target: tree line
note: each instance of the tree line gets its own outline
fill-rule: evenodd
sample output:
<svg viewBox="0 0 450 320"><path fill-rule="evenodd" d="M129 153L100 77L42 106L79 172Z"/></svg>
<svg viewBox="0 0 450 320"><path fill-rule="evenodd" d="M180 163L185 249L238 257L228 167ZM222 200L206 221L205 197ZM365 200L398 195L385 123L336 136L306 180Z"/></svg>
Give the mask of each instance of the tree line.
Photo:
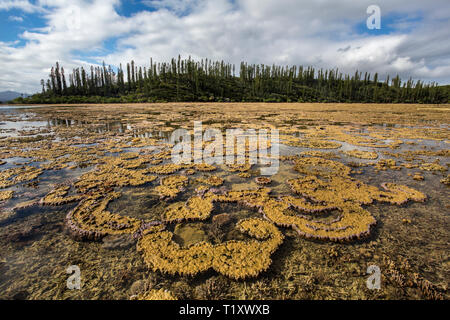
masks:
<svg viewBox="0 0 450 320"><path fill-rule="evenodd" d="M337 69L326 70L300 66L285 66L241 63L238 72L233 64L205 59L196 62L190 58L182 60L180 56L168 62L156 63L151 58L148 66L137 66L134 61L127 63L125 70L121 64L115 71L111 66L91 66L88 70L83 67L74 69L68 74L58 62L52 67L48 80L41 79L42 92L29 97L15 99L14 103L121 103L144 102L205 102L209 101L220 102L348 102L371 103L448 103L450 89L436 84L410 80L402 81L398 75L392 79L388 76L381 81L378 74L362 73L357 71L352 75L342 73Z"/></svg>

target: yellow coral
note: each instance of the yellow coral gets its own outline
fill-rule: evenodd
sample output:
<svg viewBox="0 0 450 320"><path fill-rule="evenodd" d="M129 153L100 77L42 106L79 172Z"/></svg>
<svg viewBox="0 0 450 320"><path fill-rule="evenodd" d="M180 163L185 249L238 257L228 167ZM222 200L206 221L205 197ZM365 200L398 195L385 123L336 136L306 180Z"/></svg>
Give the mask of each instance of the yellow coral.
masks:
<svg viewBox="0 0 450 320"><path fill-rule="evenodd" d="M96 188L111 187L136 186L142 185L156 180L156 176L147 175L147 171L145 169L139 170L132 170L120 167L114 160L108 160L107 163L100 165L96 170L86 173L80 177L79 181L74 184L80 191L84 192L88 190Z"/></svg>
<svg viewBox="0 0 450 320"><path fill-rule="evenodd" d="M160 165L152 167L147 168L147 172L157 174L171 174L176 172L182 169L183 168L181 165L171 164L167 164L163 165Z"/></svg>
<svg viewBox="0 0 450 320"><path fill-rule="evenodd" d="M196 243L185 248L181 247L172 240L172 233L166 231L148 234L138 241L137 248L144 255L144 260L152 270L164 272L171 274L194 275L212 268L218 272L235 279L239 279L257 275L268 268L271 263L270 255L276 250L283 240L283 235L273 224L264 220L254 218L240 221L237 226L240 231L245 232L259 240L239 241L232 240L217 245L213 245L204 241Z"/></svg>
<svg viewBox="0 0 450 320"><path fill-rule="evenodd" d="M182 202L175 203L167 207L163 214L163 220L167 222L196 219L200 220L204 220L208 218L213 208L213 198L191 197L186 203Z"/></svg>
<svg viewBox="0 0 450 320"><path fill-rule="evenodd" d="M213 186L221 186L224 182L225 181L221 178L216 176L209 176L207 177L201 177L197 179L198 182L206 184Z"/></svg>
<svg viewBox="0 0 450 320"><path fill-rule="evenodd" d="M427 198L423 193L408 187L388 183L381 186L387 191L382 191L375 187L367 185L350 177L330 176L325 181L314 176L308 176L287 181L293 191L309 199L312 203L300 199L289 197L282 197L278 200L271 200L263 206L264 215L278 225L293 227L300 235L310 238L327 239L335 241L343 241L368 235L371 227L376 221L369 212L361 207L362 204L371 204L374 200L396 204L402 204L409 200L418 201L423 201ZM303 215L290 215L285 212L290 208L295 208L304 212L318 212L336 209L341 213L333 221L315 220Z"/></svg>
<svg viewBox="0 0 450 320"><path fill-rule="evenodd" d="M396 161L393 159L382 159L375 163L375 169L378 171L385 171L388 169L396 170L400 170L401 168L401 167L396 165Z"/></svg>
<svg viewBox="0 0 450 320"><path fill-rule="evenodd" d="M13 193L15 192L11 191L0 191L0 201L4 201L12 198L13 197Z"/></svg>
<svg viewBox="0 0 450 320"><path fill-rule="evenodd" d="M44 172L42 169L29 166L24 166L20 167L12 168L0 171L0 189L9 187L14 185L18 183L30 181L35 179Z"/></svg>
<svg viewBox="0 0 450 320"><path fill-rule="evenodd" d="M373 160L378 158L378 154L375 152L364 151L356 149L352 150L346 151L344 153L349 156L362 159L366 159Z"/></svg>
<svg viewBox="0 0 450 320"><path fill-rule="evenodd" d="M66 219L69 230L74 237L78 239L84 239L97 240L108 234L131 234L136 232L139 228L141 224L141 221L136 219L115 214L106 211L107 206L110 201L121 196L117 193L111 192L106 196L99 194L94 194L82 201L80 203L76 208L67 215Z"/></svg>
<svg viewBox="0 0 450 320"><path fill-rule="evenodd" d="M305 174L310 174L324 176L346 176L350 173L351 169L343 164L339 162L327 159L320 158L314 157L306 157L302 158L296 158L294 161L294 169L300 173Z"/></svg>
<svg viewBox="0 0 450 320"><path fill-rule="evenodd" d="M166 290L162 289L156 290L157 289L152 289L147 292L140 294L135 297L133 297L133 300L159 300L157 301L166 300L178 300L172 294L172 293Z"/></svg>
<svg viewBox="0 0 450 320"><path fill-rule="evenodd" d="M184 188L188 183L188 178L185 176L180 175L176 175L174 176L169 176L162 179L161 180L161 185L156 187L154 191L158 192L161 197L166 198L173 198L177 196Z"/></svg>
<svg viewBox="0 0 450 320"><path fill-rule="evenodd" d="M70 186L58 186L44 197L44 198L41 199L40 203L43 205L52 205L57 206L61 205L80 200L82 197L81 195L77 195L66 197L70 189Z"/></svg>
<svg viewBox="0 0 450 320"><path fill-rule="evenodd" d="M425 163L421 165L420 164L420 169L428 171L439 171L444 172L448 169L443 166L436 163Z"/></svg>

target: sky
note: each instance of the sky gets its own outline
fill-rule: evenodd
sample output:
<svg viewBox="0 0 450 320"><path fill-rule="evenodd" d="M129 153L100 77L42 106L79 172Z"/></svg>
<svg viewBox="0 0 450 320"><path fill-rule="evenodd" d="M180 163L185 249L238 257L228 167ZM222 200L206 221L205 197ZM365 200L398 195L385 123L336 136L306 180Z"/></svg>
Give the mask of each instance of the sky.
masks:
<svg viewBox="0 0 450 320"><path fill-rule="evenodd" d="M151 58L155 61L167 61L176 56L222 60L238 65L242 61L254 63L313 66L317 68L338 68L342 72L352 74L356 71L378 73L380 79L399 74L402 79L410 78L450 85L450 2L446 0L213 0L0 0L0 91L11 90L23 93L34 93L40 91L40 79L47 79L51 67L58 61L67 70L82 66L99 65L103 62L114 67L134 59L137 65L148 66ZM379 6L381 14L380 29L368 29L366 21L372 15L366 9L371 5Z"/></svg>

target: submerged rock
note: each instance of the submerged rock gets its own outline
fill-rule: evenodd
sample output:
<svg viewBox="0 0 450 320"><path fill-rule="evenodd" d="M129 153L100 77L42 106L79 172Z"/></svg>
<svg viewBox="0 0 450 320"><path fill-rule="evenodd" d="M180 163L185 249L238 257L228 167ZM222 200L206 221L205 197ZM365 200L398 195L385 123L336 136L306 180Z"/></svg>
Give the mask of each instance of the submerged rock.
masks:
<svg viewBox="0 0 450 320"><path fill-rule="evenodd" d="M136 240L129 234L121 234L119 235L111 235L105 236L102 240L102 247L106 249L115 250L127 249L135 245Z"/></svg>
<svg viewBox="0 0 450 320"><path fill-rule="evenodd" d="M208 240L208 237L201 225L197 224L178 224L175 228L174 233L178 238L183 246L188 246L195 243Z"/></svg>

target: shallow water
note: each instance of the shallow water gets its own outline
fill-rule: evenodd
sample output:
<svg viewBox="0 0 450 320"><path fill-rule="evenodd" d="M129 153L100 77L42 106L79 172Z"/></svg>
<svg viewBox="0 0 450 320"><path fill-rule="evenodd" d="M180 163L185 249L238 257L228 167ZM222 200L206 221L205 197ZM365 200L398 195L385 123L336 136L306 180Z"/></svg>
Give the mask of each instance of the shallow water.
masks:
<svg viewBox="0 0 450 320"><path fill-rule="evenodd" d="M449 155L415 155L413 159L395 158L397 165L431 163L438 161L445 171L427 171L416 168L389 169L377 171L370 165L382 159L394 159L390 154L422 150L434 152L449 149L448 116L436 116L436 111L430 110L427 127L440 129L441 140L405 137L394 131L392 139L378 139L379 143L389 144L397 138L404 142L397 148L377 148L355 145L331 136L328 141L339 142L341 147L334 149L303 148L280 144L280 156L299 155L307 150L334 153L333 160L350 166L359 163L359 167L352 167L351 177L373 186L388 182L405 185L426 194L427 200L423 203L411 201L400 206L383 203L364 205L377 221L367 238L346 243L338 243L301 238L292 228L279 227L286 239L273 255L269 269L252 278L236 281L212 270L192 276L170 276L158 271L150 271L136 247L136 241L124 236L107 236L101 241L76 241L67 233L65 216L78 205L74 203L54 207L42 206L37 203L59 183L71 184L96 168L96 163L90 160L128 152L155 153L160 148L152 144L135 147L130 144L132 138L156 138L160 144L169 143L170 131L182 125L192 129L193 121L200 119L219 126L240 126L233 119L239 116L253 125L270 124L280 129L291 130L294 136L303 137L302 128L314 129L318 124L337 128L326 107L311 112L308 105L277 111L278 105L264 105L254 110L246 107L230 110L220 105L200 106L196 109L181 105L150 105L126 107L115 106L105 113L105 107L60 107L18 108L0 107L0 160L2 172L25 165L38 168L50 163L55 164L33 180L15 184L0 191L14 191L13 198L0 203L0 299L127 299L140 292L143 281L151 288L170 290L177 298L205 299L431 299L434 293L448 300L449 266L450 194L448 186L440 182L448 173ZM175 201L187 201L199 185L196 179L213 175L224 179L224 186L230 190L252 190L258 187L254 180L259 174L257 165L251 169L251 178L245 178L229 172L224 165L213 172L197 172L189 177L190 183L174 200L161 200L155 189L160 180L140 186L115 188L122 195L107 205L107 211L147 221L160 220L165 209ZM174 241L183 247L203 240L213 243L248 239L234 227L241 218L262 217L258 212L236 204L217 204L209 219L168 225L167 229L175 234ZM346 109L345 104L336 116L352 128L351 134L363 138L370 134L370 129L383 132L396 128L424 129L423 123L408 118L412 107L405 107L404 116L383 125L375 125L383 115L390 121L388 113L377 113L377 109L361 111L363 120L356 121L353 109ZM271 177L272 197L293 194L286 181L299 176L289 161L281 161L278 173ZM79 154L93 157L65 164L64 168L58 168L55 161L67 156L57 157L58 145L78 148ZM378 265L381 269L382 290L369 290L366 285L368 265ZM68 290L66 269L72 265L81 267L82 290ZM356 150L377 152L377 160L357 159L342 152ZM49 154L9 157L15 150L50 150ZM214 216L225 214L230 222L218 228L213 222ZM298 127L278 118L277 114L298 121ZM427 280L433 285L430 292L418 286ZM414 180L411 175L417 171L423 175L424 181ZM272 115L261 118L261 114Z"/></svg>

